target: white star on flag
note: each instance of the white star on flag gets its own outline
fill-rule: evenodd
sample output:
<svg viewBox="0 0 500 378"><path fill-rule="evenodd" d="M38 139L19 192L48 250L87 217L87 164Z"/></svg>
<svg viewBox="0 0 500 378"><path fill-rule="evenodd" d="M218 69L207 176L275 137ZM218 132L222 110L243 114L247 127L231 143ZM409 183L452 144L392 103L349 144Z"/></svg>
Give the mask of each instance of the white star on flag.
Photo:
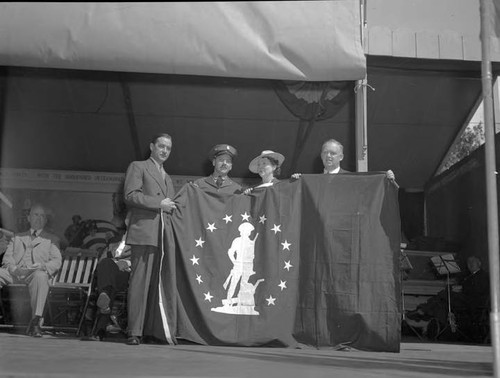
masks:
<svg viewBox="0 0 500 378"><path fill-rule="evenodd" d="M286 287L287 289L286 282L287 281L281 281L280 279L280 284L278 285L281 289L282 292Z"/></svg>
<svg viewBox="0 0 500 378"><path fill-rule="evenodd" d="M203 241L201 237L199 239L195 240L196 244L196 247L203 247L203 243L204 245L205 241Z"/></svg>
<svg viewBox="0 0 500 378"><path fill-rule="evenodd" d="M290 261L285 261L285 264L284 269L287 269L288 272L292 266L293 267L294 266L290 264Z"/></svg>
<svg viewBox="0 0 500 378"><path fill-rule="evenodd" d="M205 299L205 301L207 301L211 302L211 299L214 297L209 293L211 292L206 292L208 293L204 293Z"/></svg>
<svg viewBox="0 0 500 378"><path fill-rule="evenodd" d="M215 227L215 223L209 224L211 223L208 223L208 227L206 229L210 231L211 232L212 232L218 228Z"/></svg>
<svg viewBox="0 0 500 378"><path fill-rule="evenodd" d="M232 215L230 216L226 214L226 215L223 219L226 223L227 224L228 222L232 222Z"/></svg>
<svg viewBox="0 0 500 378"><path fill-rule="evenodd" d="M249 216L245 210L245 213L240 215L242 216L242 219L244 221L249 221L250 214Z"/></svg>
<svg viewBox="0 0 500 378"><path fill-rule="evenodd" d="M286 239L284 243L281 243L283 247L283 250L285 250L285 249L289 251L290 251L289 247L291 244L292 243L288 243Z"/></svg>
<svg viewBox="0 0 500 378"><path fill-rule="evenodd" d="M196 275L196 280L198 283L199 284L203 283L203 282L200 275Z"/></svg>
<svg viewBox="0 0 500 378"><path fill-rule="evenodd" d="M273 228L271 228L272 232L273 230L276 235L278 233L276 232L281 232L281 228L280 230L281 225L275 225L275 223Z"/></svg>
<svg viewBox="0 0 500 378"><path fill-rule="evenodd" d="M264 224L267 219L265 216L266 215L263 215L258 218L260 219L259 222L260 223Z"/></svg>
<svg viewBox="0 0 500 378"><path fill-rule="evenodd" d="M193 262L191 263L194 265L199 265L198 261L199 259L200 258L196 258L193 254L193 257L189 260Z"/></svg>
<svg viewBox="0 0 500 378"><path fill-rule="evenodd" d="M276 298L275 298L270 295L270 297L268 298L266 298L267 303L268 301L268 306L273 305L275 305L275 302Z"/></svg>

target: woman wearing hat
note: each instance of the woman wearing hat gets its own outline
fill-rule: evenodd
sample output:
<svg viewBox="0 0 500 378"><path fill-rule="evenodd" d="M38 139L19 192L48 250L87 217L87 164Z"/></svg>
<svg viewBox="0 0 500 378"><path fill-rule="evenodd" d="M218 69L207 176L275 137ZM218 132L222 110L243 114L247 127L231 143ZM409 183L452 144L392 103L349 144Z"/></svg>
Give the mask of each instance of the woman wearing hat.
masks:
<svg viewBox="0 0 500 378"><path fill-rule="evenodd" d="M261 177L262 181L261 183L253 187L249 188L244 191L244 194L249 194L253 189L266 187L270 186L280 181L275 177L279 175L281 166L285 159L283 155L279 153L269 150L265 150L258 156L251 161L249 165L249 170L252 172L257 174Z"/></svg>

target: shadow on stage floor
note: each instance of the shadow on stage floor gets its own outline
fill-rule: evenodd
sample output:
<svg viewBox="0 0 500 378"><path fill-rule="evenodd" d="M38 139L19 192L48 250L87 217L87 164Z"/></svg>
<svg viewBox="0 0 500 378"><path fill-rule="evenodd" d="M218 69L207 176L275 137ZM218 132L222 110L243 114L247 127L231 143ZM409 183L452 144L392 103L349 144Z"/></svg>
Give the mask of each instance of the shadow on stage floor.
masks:
<svg viewBox="0 0 500 378"><path fill-rule="evenodd" d="M297 349L275 348L220 347L181 343L177 345L144 344L139 346L126 346L124 337L115 337L102 341L82 341L71 334L46 334L41 338L35 339L16 332L1 330L0 335L0 376L25 377L84 377L88 376L109 377L141 376L148 377L363 377L486 377L492 375L492 351L489 345L429 343L410 337L403 339L400 353L371 352L352 350L317 349L308 347Z"/></svg>

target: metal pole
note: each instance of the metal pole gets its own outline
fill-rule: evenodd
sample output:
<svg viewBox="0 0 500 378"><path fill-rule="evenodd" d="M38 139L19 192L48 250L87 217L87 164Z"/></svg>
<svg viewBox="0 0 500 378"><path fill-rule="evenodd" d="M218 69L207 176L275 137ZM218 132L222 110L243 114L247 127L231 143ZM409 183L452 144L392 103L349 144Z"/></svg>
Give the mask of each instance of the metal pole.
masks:
<svg viewBox="0 0 500 378"><path fill-rule="evenodd" d="M367 76L366 73L364 79L356 81L355 90L355 126L356 169L357 172L368 172L368 159L367 152L368 148L367 139L367 118L366 114L367 100L366 94L367 84ZM366 5L365 0L360 0L360 14L361 44L364 50L364 43L366 23Z"/></svg>
<svg viewBox="0 0 500 378"><path fill-rule="evenodd" d="M492 25L491 20L487 18L493 16L493 5L492 0L480 0L481 30L482 65L482 85L484 116L485 138L485 153L486 183L487 215L489 258L489 262L491 297L491 310L490 314L491 334L491 339L494 356L494 377L499 377L499 369L500 353L499 344L500 338L499 305L499 242L496 172L495 149L495 131L493 116L492 83L490 44L492 36Z"/></svg>

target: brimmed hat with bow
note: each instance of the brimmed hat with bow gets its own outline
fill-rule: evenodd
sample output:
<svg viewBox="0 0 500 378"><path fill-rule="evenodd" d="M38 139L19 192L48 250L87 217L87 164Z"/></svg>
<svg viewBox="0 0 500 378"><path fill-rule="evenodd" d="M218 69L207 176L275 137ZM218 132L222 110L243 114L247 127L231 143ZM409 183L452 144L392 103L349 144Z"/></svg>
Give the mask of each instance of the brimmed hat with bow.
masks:
<svg viewBox="0 0 500 378"><path fill-rule="evenodd" d="M278 162L278 167L280 167L286 158L281 154L270 150L263 150L261 154L252 160L249 165L249 170L254 173L258 173L258 164L261 158L271 158Z"/></svg>

